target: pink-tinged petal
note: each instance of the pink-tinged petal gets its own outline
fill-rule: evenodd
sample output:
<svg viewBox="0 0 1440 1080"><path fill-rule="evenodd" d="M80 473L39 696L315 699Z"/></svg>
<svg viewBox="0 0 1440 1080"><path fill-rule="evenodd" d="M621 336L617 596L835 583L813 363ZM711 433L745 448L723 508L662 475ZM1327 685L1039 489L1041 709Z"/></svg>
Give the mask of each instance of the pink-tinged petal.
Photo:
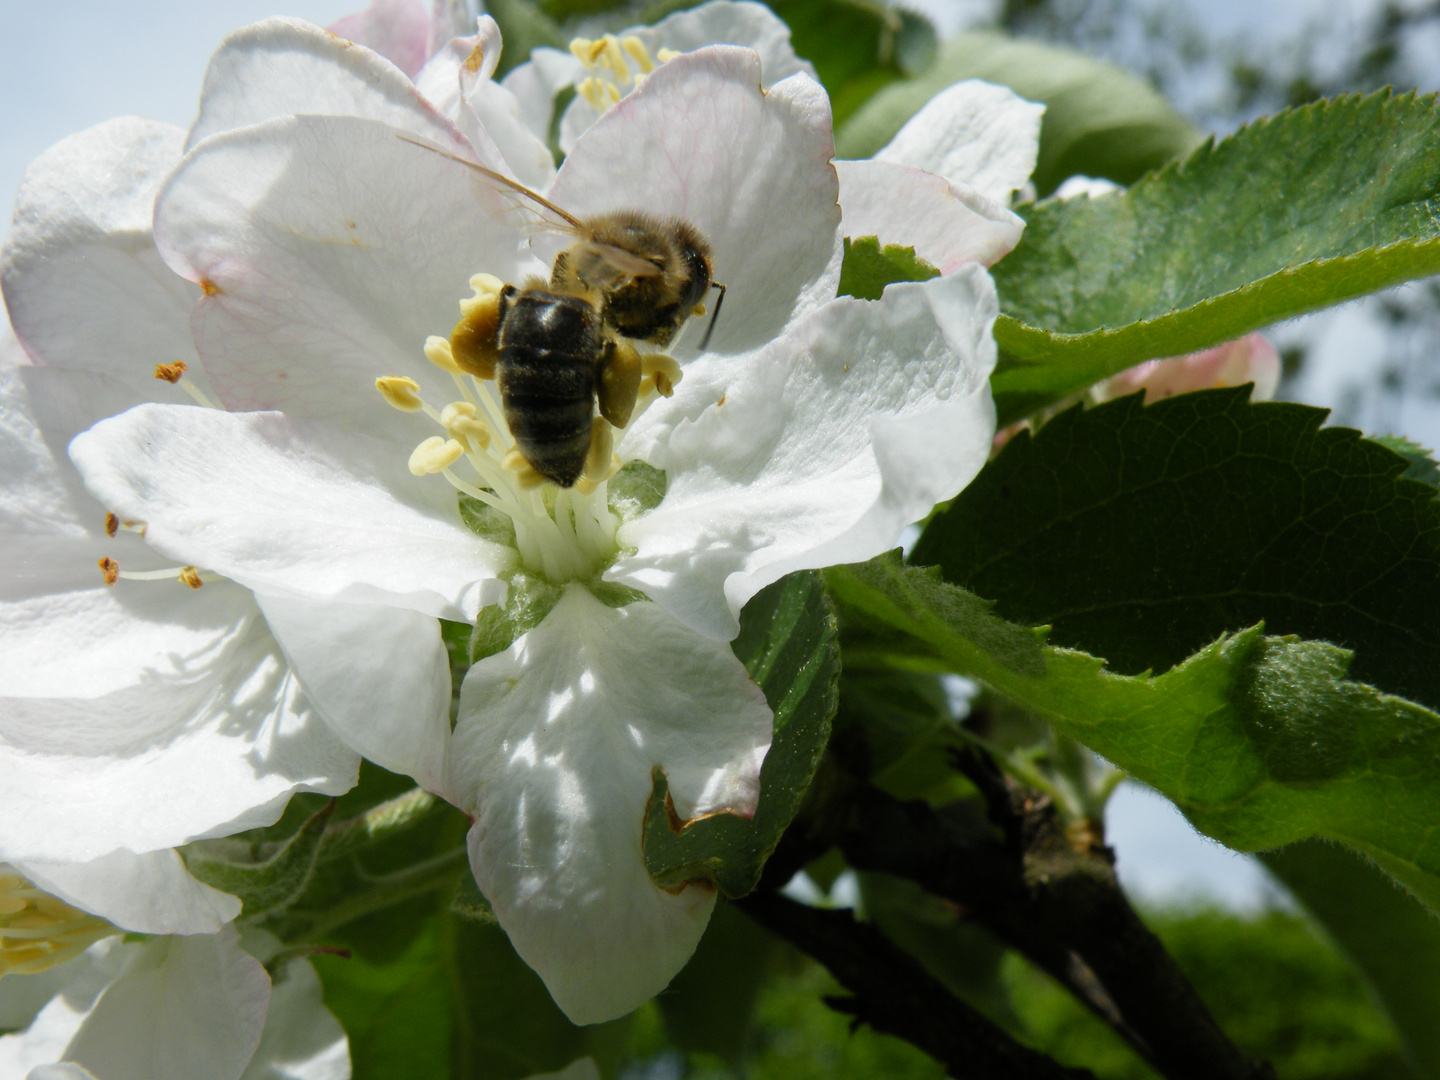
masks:
<svg viewBox="0 0 1440 1080"><path fill-rule="evenodd" d="M171 849L138 854L120 850L84 863L16 862L19 872L42 889L80 909L100 917L126 931L151 934L212 934L241 914L240 900L193 879L179 855Z"/></svg>
<svg viewBox="0 0 1440 1080"><path fill-rule="evenodd" d="M668 440L666 497L657 509L620 527L621 555L605 576L641 590L690 628L726 641L738 632L738 613L751 596L789 571L865 560L895 545L903 528L958 492L985 463L995 428L987 380L996 356L991 330L998 308L993 285L984 270L972 264L930 282L891 284L878 302L842 298L808 317L739 370L723 397L696 420L679 424Z"/></svg>
<svg viewBox="0 0 1440 1080"><path fill-rule="evenodd" d="M389 60L406 75L412 77L421 70L429 54L431 30L429 15L422 0L374 0L369 8L341 19L327 27L328 32L369 48Z"/></svg>
<svg viewBox="0 0 1440 1080"><path fill-rule="evenodd" d="M503 217L513 205L465 166L401 140L401 133L382 124L340 117L301 117L271 122L209 139L186 158L160 195L156 212L156 240L169 265L208 291L193 315L195 335L216 392L231 410L281 409L294 416L328 419L413 446L422 436L412 415L396 413L373 388L376 377L401 373L413 376L438 408L457 395L452 379L423 358L427 335L448 336L460 314L458 301L471 295L468 279L482 270L512 281L538 266L519 257L519 236Z"/></svg>
<svg viewBox="0 0 1440 1080"><path fill-rule="evenodd" d="M6 698L0 712L0 859L78 862L96 858L120 848L146 852L275 822L293 792L310 789L338 795L354 784L359 758L343 747L320 718L311 711L251 599L236 586L217 581L204 587L205 592L229 590L234 605L246 613L234 621L229 634L203 653L168 658L171 668L151 671L130 686L96 698Z"/></svg>
<svg viewBox="0 0 1440 1080"><path fill-rule="evenodd" d="M0 280L17 336L37 364L123 376L151 375L157 364L183 361L198 368L188 320L200 290L164 266L151 239L152 208L162 180L180 159L183 132L178 128L133 117L113 120L63 140L36 160L27 171L18 194L13 225L0 258Z"/></svg>
<svg viewBox="0 0 1440 1080"><path fill-rule="evenodd" d="M312 704L347 746L389 771L410 775L430 791L443 787L443 764L450 736L451 681L448 657L436 618L405 610L375 605L328 603L259 595L260 608Z"/></svg>
<svg viewBox="0 0 1440 1080"><path fill-rule="evenodd" d="M504 596L505 586L497 577L513 564L514 551L477 537L461 523L453 489L439 476L416 478L392 445L362 434L272 413L235 414L199 408L147 405L97 425L73 441L70 454L90 489L122 516L146 522L146 542L183 563L214 571L261 593L349 603L379 603L465 621Z"/></svg>
<svg viewBox="0 0 1440 1080"><path fill-rule="evenodd" d="M1150 360L1126 370L1099 384L1093 392L1102 402L1143 390L1147 403L1186 392L1253 384L1252 401L1264 401L1272 398L1279 384L1281 373L1280 357L1273 345L1262 334L1254 333L1203 351L1179 357Z"/></svg>
<svg viewBox="0 0 1440 1080"><path fill-rule="evenodd" d="M582 217L626 208L682 218L697 227L714 246L714 278L729 287L709 348L711 353L732 354L755 348L778 335L790 321L834 297L843 255L829 103L823 89L805 74L794 75L762 93L759 58L747 49L719 45L675 58L662 66L590 128L565 161L550 196L560 205ZM674 350L681 361L694 357L702 332L692 327Z"/></svg>
<svg viewBox="0 0 1440 1080"><path fill-rule="evenodd" d="M1041 120L1045 106L1023 100L1007 88L977 80L958 82L937 94L905 124L888 145L875 155L876 159L920 168L976 190L992 201L1004 205L1028 181L1035 168Z"/></svg>
<svg viewBox="0 0 1440 1080"><path fill-rule="evenodd" d="M232 32L212 58L204 79L199 112L185 146L188 151L210 136L279 118L300 115L325 115L359 117L387 124L432 142L455 154L475 153L451 122L426 101L406 75L378 53L338 37L302 20L276 17Z"/></svg>
<svg viewBox="0 0 1440 1080"><path fill-rule="evenodd" d="M65 1059L86 1067L105 1080L234 1080L242 1074L260 1042L271 991L270 979L262 965L240 948L235 930L227 925L216 934L159 938L141 947L120 978L101 995L66 1048Z"/></svg>
<svg viewBox="0 0 1440 1080"><path fill-rule="evenodd" d="M571 586L543 622L509 649L474 665L465 678L452 748L449 797L475 818L469 837L472 870L520 956L540 974L557 1003L575 1023L595 1023L623 1015L664 988L693 952L713 907L714 889L693 883L674 893L657 887L645 871L643 829L655 769L665 772L678 814L685 818L716 812L753 813L758 796L759 769L771 737L772 717L763 695L727 646L690 633L653 604L638 603L619 610L603 606L581 586Z"/></svg>
<svg viewBox="0 0 1440 1080"><path fill-rule="evenodd" d="M919 257L946 274L969 262L978 262L988 267L1013 249L1019 240L1025 224L1017 215L971 189L958 186L935 174L915 168L877 160L834 162L839 178L843 229L848 238L876 236L882 245L911 246Z"/></svg>

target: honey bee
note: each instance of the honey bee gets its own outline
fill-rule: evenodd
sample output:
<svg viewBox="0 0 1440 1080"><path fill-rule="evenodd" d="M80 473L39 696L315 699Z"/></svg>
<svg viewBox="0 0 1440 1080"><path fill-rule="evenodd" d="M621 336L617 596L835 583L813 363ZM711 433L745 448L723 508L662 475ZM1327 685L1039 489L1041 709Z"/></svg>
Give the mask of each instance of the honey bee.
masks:
<svg viewBox="0 0 1440 1080"><path fill-rule="evenodd" d="M720 291L701 349L708 343L726 288L713 280L712 250L707 239L688 221L625 210L580 219L528 188L488 168L414 139L399 138L461 163L528 208L545 227L575 240L555 257L549 282L537 277L500 288L492 303L482 297L469 303L450 340L455 362L478 376L497 380L504 416L522 458L538 476L568 489L583 476L602 480L610 458L610 426L625 428L637 402L644 360L635 344L667 348L690 317L704 312L701 302L711 287Z"/></svg>

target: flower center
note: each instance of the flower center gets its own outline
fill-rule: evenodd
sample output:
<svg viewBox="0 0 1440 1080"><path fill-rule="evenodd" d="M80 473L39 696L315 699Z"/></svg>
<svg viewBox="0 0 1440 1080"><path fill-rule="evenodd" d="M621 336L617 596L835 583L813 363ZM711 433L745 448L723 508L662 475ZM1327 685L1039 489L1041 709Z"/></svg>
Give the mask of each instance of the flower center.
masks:
<svg viewBox="0 0 1440 1080"><path fill-rule="evenodd" d="M100 939L119 932L112 924L77 909L36 887L26 879L7 869L0 869L0 977L10 974L33 974L47 970L72 958Z"/></svg>
<svg viewBox="0 0 1440 1080"><path fill-rule="evenodd" d="M598 39L575 38L570 45L570 51L585 67L587 75L576 84L576 92L598 113L602 113L641 83L646 76L658 66L679 55L675 50L661 48L653 59L641 40L634 36L618 38L610 33Z"/></svg>
<svg viewBox="0 0 1440 1080"><path fill-rule="evenodd" d="M491 353L498 330L497 304L503 283L492 275L476 274L470 281L475 296L461 302L462 317L450 339L432 335L425 343L424 354L433 364L450 374L461 397L439 408L422 398L418 383L406 376L388 376L376 380L377 391L398 411L422 412L444 431L420 441L409 458L409 468L415 476L439 474L461 494L508 518L514 527L515 545L523 565L556 583L591 578L613 559L618 549L615 538L620 519L609 505L607 483L623 464L614 451L616 430L604 417L594 416L583 471L570 488L548 483L521 452L507 423L492 364L476 364L474 338L488 336ZM627 422L632 423L657 396L669 396L680 377L679 365L662 354L636 355L638 385L635 407Z"/></svg>

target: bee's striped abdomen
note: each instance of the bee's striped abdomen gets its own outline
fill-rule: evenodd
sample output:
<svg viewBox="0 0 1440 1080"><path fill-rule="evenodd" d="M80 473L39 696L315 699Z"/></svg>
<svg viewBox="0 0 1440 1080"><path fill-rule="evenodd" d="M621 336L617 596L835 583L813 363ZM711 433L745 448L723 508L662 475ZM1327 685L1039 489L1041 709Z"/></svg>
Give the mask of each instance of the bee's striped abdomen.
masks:
<svg viewBox="0 0 1440 1080"><path fill-rule="evenodd" d="M591 438L594 409L596 365L605 345L597 310L583 298L536 288L517 293L510 298L503 315L496 372L505 418L520 452L536 471L562 487L572 486L583 470Z"/></svg>

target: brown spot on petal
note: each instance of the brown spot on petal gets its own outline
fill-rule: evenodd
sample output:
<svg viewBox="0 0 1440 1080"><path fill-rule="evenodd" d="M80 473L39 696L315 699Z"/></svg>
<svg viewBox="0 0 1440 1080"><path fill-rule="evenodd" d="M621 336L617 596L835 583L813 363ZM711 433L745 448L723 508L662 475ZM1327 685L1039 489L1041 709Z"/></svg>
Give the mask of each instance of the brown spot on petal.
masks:
<svg viewBox="0 0 1440 1080"><path fill-rule="evenodd" d="M98 561L98 565L102 571L106 585L111 587L117 582L119 574L119 567L116 561L108 557L104 557Z"/></svg>
<svg viewBox="0 0 1440 1080"><path fill-rule="evenodd" d="M112 512L107 512L105 519L105 531L108 536L113 538L116 534L120 526L120 522L117 516Z"/></svg>
<svg viewBox="0 0 1440 1080"><path fill-rule="evenodd" d="M722 394L721 398L717 402L717 407L724 405L726 401L728 396L728 392Z"/></svg>
<svg viewBox="0 0 1440 1080"><path fill-rule="evenodd" d="M200 287L206 296L213 296L219 294L221 291L220 287L213 281L207 278L202 278L199 282Z"/></svg>
<svg viewBox="0 0 1440 1080"><path fill-rule="evenodd" d="M173 384L177 383L187 370L187 365L182 361L177 361L171 364L157 364L154 370L154 377Z"/></svg>

